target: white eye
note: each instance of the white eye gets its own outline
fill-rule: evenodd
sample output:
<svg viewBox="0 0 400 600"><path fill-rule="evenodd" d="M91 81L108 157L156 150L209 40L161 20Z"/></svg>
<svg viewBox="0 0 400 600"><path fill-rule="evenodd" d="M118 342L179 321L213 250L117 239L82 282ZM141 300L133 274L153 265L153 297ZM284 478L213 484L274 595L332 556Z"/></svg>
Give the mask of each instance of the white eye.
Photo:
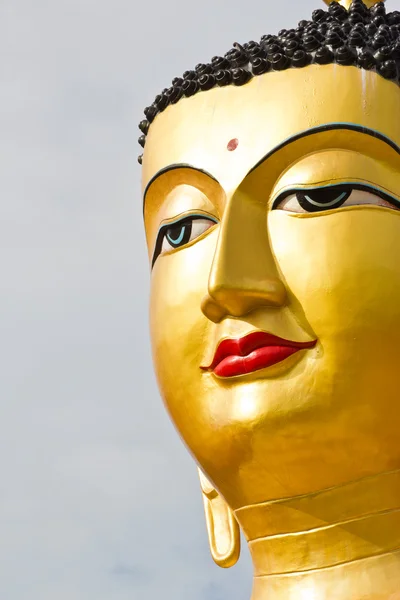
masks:
<svg viewBox="0 0 400 600"><path fill-rule="evenodd" d="M280 201L278 200L274 208L296 213L319 212L330 210L344 206L359 205L372 205L390 207L388 208L397 209L396 201L390 197L386 200L366 189L355 189L350 186L344 186L342 185L316 189L298 191L286 196Z"/></svg>

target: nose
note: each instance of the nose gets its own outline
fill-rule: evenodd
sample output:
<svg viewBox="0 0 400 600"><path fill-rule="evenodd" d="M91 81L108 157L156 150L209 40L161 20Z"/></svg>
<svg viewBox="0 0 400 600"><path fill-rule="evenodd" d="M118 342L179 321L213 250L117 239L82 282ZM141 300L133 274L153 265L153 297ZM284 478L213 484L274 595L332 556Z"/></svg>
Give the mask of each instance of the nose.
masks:
<svg viewBox="0 0 400 600"><path fill-rule="evenodd" d="M208 292L202 301L201 308L203 313L207 318L216 323L227 317L242 317L246 314L261 307L278 307L284 305L286 300L286 288L278 273L269 239L265 206L245 197L237 192L227 206L221 223L219 236L209 277Z"/></svg>

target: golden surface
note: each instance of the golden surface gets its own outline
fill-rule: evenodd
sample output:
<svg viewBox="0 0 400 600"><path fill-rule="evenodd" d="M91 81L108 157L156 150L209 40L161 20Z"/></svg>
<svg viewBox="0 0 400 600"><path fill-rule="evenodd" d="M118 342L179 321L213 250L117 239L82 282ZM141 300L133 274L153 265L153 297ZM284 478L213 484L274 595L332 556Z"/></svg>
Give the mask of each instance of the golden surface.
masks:
<svg viewBox="0 0 400 600"><path fill-rule="evenodd" d="M253 600L394 600L400 597L400 421L398 376L400 357L400 211L373 195L373 204L363 204L370 195L360 191L360 203L323 212L303 213L271 208L276 197L287 190L347 183L367 185L369 190L400 199L400 87L372 73L346 66L313 66L258 76L242 87L217 88L181 101L158 116L150 128L143 161L143 188L146 192L145 221L150 261L160 226L189 214L210 216L219 221L183 247L163 252L153 264L150 309L154 363L162 397L180 435L202 470L201 481L212 555L218 564L229 567L239 556L239 537L233 514L248 541L254 564ZM222 378L199 367L210 364L218 342L260 330L298 342L317 340L316 347L300 352L271 367L233 378ZM227 143L237 137L238 149L229 153Z"/></svg>

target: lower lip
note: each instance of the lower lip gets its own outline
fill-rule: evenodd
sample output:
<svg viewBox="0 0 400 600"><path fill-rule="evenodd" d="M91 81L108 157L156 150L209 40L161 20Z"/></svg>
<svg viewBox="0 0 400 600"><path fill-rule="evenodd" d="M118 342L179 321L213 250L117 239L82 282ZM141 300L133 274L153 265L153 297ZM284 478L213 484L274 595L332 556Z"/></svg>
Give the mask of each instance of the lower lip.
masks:
<svg viewBox="0 0 400 600"><path fill-rule="evenodd" d="M258 349L246 356L230 356L225 358L215 367L213 372L218 376L223 377L232 377L250 373L262 369L266 368L281 362L287 358L300 350L299 348L279 346L267 346Z"/></svg>

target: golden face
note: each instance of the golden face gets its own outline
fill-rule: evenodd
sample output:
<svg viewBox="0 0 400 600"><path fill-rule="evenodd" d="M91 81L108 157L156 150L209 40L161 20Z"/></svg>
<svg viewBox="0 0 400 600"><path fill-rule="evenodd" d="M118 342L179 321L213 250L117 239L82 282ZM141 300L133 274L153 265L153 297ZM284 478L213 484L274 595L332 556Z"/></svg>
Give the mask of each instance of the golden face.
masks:
<svg viewBox="0 0 400 600"><path fill-rule="evenodd" d="M144 158L145 222L152 273L151 332L155 366L161 392L169 412L187 447L233 509L273 499L303 494L400 467L400 405L399 394L400 334L400 88L375 74L354 68L331 65L264 74L241 88L231 86L200 93L165 110L150 127Z"/></svg>

